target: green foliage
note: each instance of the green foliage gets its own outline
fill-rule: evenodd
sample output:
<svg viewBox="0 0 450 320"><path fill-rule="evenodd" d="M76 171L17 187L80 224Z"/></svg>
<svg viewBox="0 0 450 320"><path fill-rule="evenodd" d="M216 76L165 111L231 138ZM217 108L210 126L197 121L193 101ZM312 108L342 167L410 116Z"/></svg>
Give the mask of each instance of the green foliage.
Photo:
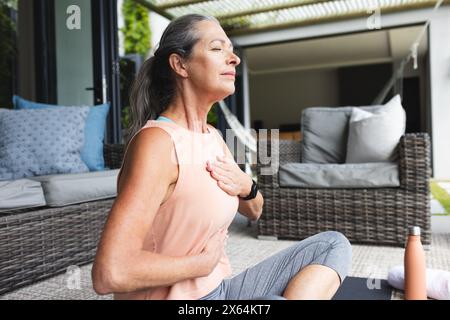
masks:
<svg viewBox="0 0 450 320"><path fill-rule="evenodd" d="M126 58L122 58L119 60L120 68L120 89L121 105L122 109L121 118L122 128L129 128L130 124L130 107L129 96L131 88L132 83L135 76L135 64L133 61Z"/></svg>
<svg viewBox="0 0 450 320"><path fill-rule="evenodd" d="M0 3L15 10L17 10L18 4L18 0L1 0Z"/></svg>
<svg viewBox="0 0 450 320"><path fill-rule="evenodd" d="M444 189L440 187L436 181L432 181L430 184L430 190L434 198L439 201L444 208L447 213L444 215L450 214L450 194ZM438 215L442 215L444 214L440 214Z"/></svg>
<svg viewBox="0 0 450 320"><path fill-rule="evenodd" d="M130 113L131 109L130 106L127 106L122 109L121 121L122 127L123 129L127 129L130 127L131 123Z"/></svg>
<svg viewBox="0 0 450 320"><path fill-rule="evenodd" d="M132 0L124 0L121 9L124 22L124 27L120 29L124 37L124 44L125 54L138 54L144 57L147 56L151 47L151 32L149 24L149 14L148 9ZM122 101L122 105L121 120L122 128L126 129L130 127L130 116L129 95L130 87L134 77L134 64L126 59L121 59L120 64L121 75L120 86Z"/></svg>
<svg viewBox="0 0 450 320"><path fill-rule="evenodd" d="M207 123L211 124L212 126L217 127L218 116L217 115L218 105L217 103L213 105L213 106L210 110L207 116Z"/></svg>
<svg viewBox="0 0 450 320"><path fill-rule="evenodd" d="M232 18L221 21L221 25L225 32L234 31L232 30L239 29L243 29L250 28L252 25L251 21L249 16L240 16L238 17Z"/></svg>
<svg viewBox="0 0 450 320"><path fill-rule="evenodd" d="M11 9L15 10L17 7L17 0L9 0L0 2L0 35L1 33L0 42L0 104L2 107L11 105L12 91L13 90L11 86L15 75L13 74L14 70L14 59L17 54L16 41L16 23L11 19L10 14Z"/></svg>
<svg viewBox="0 0 450 320"><path fill-rule="evenodd" d="M124 47L126 55L136 53L146 57L151 47L151 31L149 25L149 14L148 9L132 0L124 0L121 8L124 21L124 27L120 29L124 36Z"/></svg>

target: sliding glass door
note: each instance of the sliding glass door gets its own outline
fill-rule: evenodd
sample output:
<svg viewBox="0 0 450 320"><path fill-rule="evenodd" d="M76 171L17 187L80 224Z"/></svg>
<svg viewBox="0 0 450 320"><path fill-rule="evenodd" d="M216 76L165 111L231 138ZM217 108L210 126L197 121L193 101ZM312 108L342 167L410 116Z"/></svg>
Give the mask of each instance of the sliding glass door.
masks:
<svg viewBox="0 0 450 320"><path fill-rule="evenodd" d="M110 110L107 121L106 142L113 143L118 143L121 139L119 104L120 96L118 85L119 72L118 67L117 14L117 5L116 0L33 0L35 4L35 25L37 30L35 42L38 55L36 62L36 98L42 102L52 103L62 105L96 105L104 103L110 103Z"/></svg>
<svg viewBox="0 0 450 320"><path fill-rule="evenodd" d="M92 35L91 0L56 0L54 4L55 35L56 79L57 104L64 105L94 105L94 93L93 95L94 79L93 46Z"/></svg>

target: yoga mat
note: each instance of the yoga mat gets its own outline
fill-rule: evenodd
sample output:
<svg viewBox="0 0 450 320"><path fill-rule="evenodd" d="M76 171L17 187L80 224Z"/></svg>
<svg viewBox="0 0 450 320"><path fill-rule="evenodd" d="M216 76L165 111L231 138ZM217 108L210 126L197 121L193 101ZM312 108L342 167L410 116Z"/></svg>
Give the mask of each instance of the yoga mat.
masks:
<svg viewBox="0 0 450 320"><path fill-rule="evenodd" d="M356 277L346 277L344 281L336 293L332 300L391 300L391 297L393 288L388 284L387 280L377 279L371 279Z"/></svg>

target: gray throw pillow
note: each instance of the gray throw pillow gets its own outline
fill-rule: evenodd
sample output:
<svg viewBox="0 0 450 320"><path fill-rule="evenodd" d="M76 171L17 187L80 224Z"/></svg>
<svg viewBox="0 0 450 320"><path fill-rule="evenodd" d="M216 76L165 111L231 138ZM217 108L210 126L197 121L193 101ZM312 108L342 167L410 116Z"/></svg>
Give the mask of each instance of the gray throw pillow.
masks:
<svg viewBox="0 0 450 320"><path fill-rule="evenodd" d="M346 163L361 163L391 161L396 161L397 152L397 148L400 138L405 134L406 119L406 115L401 103L400 95L397 95L386 104L373 112L370 112L356 108L353 111L349 123L349 129L347 149Z"/></svg>
<svg viewBox="0 0 450 320"><path fill-rule="evenodd" d="M81 158L80 153L83 146L85 121L89 111L89 107L69 107L65 108L59 108L32 110L3 110L0 114L0 180L13 180L33 176L61 173L70 173L89 172L88 168Z"/></svg>
<svg viewBox="0 0 450 320"><path fill-rule="evenodd" d="M327 107L311 107L306 109L302 112L301 125L303 138L302 139L302 163L344 163L346 154L348 129L348 120L352 111L352 107L341 107L337 108Z"/></svg>
<svg viewBox="0 0 450 320"><path fill-rule="evenodd" d="M303 138L302 139L302 163L345 163L347 148L348 126L351 115L354 107L348 106L346 107L311 107L304 109L302 113L301 124ZM381 105L369 106L360 107L360 109L371 112L375 112L385 106Z"/></svg>

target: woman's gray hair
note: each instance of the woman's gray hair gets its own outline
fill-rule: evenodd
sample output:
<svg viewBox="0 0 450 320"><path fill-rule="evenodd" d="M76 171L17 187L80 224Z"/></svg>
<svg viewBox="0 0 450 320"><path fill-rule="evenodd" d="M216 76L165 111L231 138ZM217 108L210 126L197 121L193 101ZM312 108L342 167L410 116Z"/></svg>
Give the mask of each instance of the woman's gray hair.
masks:
<svg viewBox="0 0 450 320"><path fill-rule="evenodd" d="M175 74L170 65L168 59L171 54L175 53L179 54L182 58L187 59L191 56L194 45L198 42L200 38L196 28L197 23L204 20L219 22L215 17L196 14L188 14L171 21L163 33L157 49L152 56L143 63L132 85L130 95L131 119L131 124L127 134L126 144L128 144L133 136L142 128L148 120L156 119L163 111L165 111L174 98L176 91Z"/></svg>

